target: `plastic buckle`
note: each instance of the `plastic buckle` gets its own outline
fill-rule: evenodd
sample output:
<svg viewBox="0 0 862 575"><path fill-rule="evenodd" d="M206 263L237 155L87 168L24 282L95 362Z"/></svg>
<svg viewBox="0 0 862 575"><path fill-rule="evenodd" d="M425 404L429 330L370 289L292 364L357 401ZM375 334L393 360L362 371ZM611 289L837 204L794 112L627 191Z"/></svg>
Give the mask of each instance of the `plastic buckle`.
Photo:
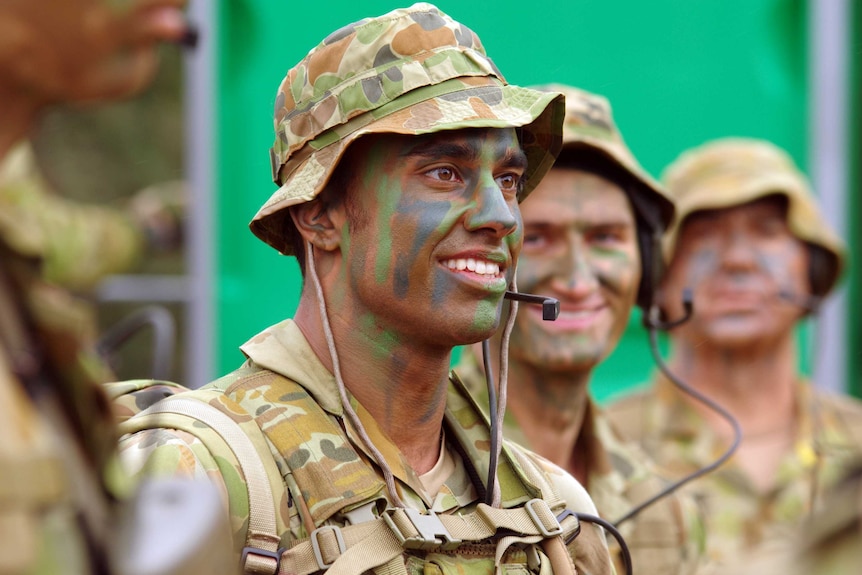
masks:
<svg viewBox="0 0 862 575"><path fill-rule="evenodd" d="M274 559L276 563L273 571L273 575L278 574L280 567L281 558L286 548L279 548L274 552L254 547L247 546L243 548L241 558L240 564L242 572L246 572L246 562L248 555L255 555Z"/></svg>
<svg viewBox="0 0 862 575"><path fill-rule="evenodd" d="M565 538L565 544L567 545L571 543L580 533L581 529L580 521L576 513L568 509L564 509L556 518L558 522L562 526L563 521L570 516L575 518L576 524L575 528L569 536Z"/></svg>
<svg viewBox="0 0 862 575"><path fill-rule="evenodd" d="M536 498L528 501L525 505L525 509L540 533L546 538L561 535L563 532L562 528L557 520L554 520L556 527L549 529L547 528L534 507L540 504L549 511L550 510L544 500Z"/></svg>
<svg viewBox="0 0 862 575"><path fill-rule="evenodd" d="M413 509L403 508L401 509L387 509L383 515L384 520L404 548L425 550L434 549L451 550L456 548L461 544L461 540L453 538L434 512L429 510L427 514L422 514ZM419 536L411 537L405 536L397 526L391 516L400 511L403 512L417 532Z"/></svg>
<svg viewBox="0 0 862 575"><path fill-rule="evenodd" d="M324 525L311 532L310 539L317 564L321 570L329 568L334 562L330 563L324 563L319 541L318 537L322 531L333 531L339 550L339 555L345 553L346 547L340 527L328 525Z"/></svg>

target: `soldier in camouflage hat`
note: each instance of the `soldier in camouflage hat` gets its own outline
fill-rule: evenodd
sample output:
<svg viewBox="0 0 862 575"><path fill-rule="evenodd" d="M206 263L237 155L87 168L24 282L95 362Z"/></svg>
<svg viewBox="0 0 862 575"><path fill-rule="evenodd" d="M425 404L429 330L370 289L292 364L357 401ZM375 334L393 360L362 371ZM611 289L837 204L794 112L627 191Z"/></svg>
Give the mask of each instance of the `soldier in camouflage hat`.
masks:
<svg viewBox="0 0 862 575"><path fill-rule="evenodd" d="M743 443L729 464L686 487L704 502L707 520L708 556L717 570L774 553L789 553L794 527L819 501L853 459L862 453L862 405L853 399L819 392L799 372L794 328L834 288L844 260L843 246L820 215L807 182L786 153L765 141L725 138L686 152L665 171L666 183L679 211L666 248L671 262L657 298L669 319L683 316L682 293L686 287L693 293L694 312L689 321L671 331L672 353L671 366L678 376L725 407L738 419L743 431ZM628 435L641 441L646 450L673 476L679 477L712 462L729 445L730 425L660 377L653 388L610 407L611 417Z"/></svg>
<svg viewBox="0 0 862 575"><path fill-rule="evenodd" d="M509 354L509 412L505 419L505 437L536 451L573 474L590 492L602 517L618 520L637 504L660 491L665 485L641 450L625 443L587 391L593 370L614 350L635 304L650 306L658 272L652 258L661 258L659 241L674 211L662 188L637 163L614 123L609 102L600 96L567 86L553 85L540 88L562 92L567 96L562 149L556 164L522 207L525 239L517 275L519 290L559 299L562 311L557 322L544 322L539 308L522 309L514 324ZM694 573L703 548L702 525L693 499L672 495L623 524L622 532L631 550L636 574ZM464 353L455 371L484 406L487 402L481 345L475 345ZM492 365L499 371L499 354L493 354ZM501 335L492 340L492 349L499 349Z"/></svg>
<svg viewBox="0 0 862 575"><path fill-rule="evenodd" d="M304 285L296 316L264 331L240 347L249 359L240 369L199 390L161 402L124 423L123 455L132 470L140 474L207 475L224 490L235 528L235 548L247 571L362 573L367 572L489 574L514 568L546 573L608 573L611 568L604 537L595 525L577 523L565 510L595 512L585 490L560 468L506 443L496 465L488 424L459 382L448 380L451 349L489 337L500 323L502 300L516 266L522 239L519 202L535 188L560 150L563 96L508 85L485 53L477 34L426 3L348 25L329 36L286 74L276 96L272 175L279 188L251 221L252 232L282 253L296 255L302 263ZM267 506L276 506L268 529L259 528L256 484L265 486ZM220 430L236 427L257 446L251 456Z"/></svg>

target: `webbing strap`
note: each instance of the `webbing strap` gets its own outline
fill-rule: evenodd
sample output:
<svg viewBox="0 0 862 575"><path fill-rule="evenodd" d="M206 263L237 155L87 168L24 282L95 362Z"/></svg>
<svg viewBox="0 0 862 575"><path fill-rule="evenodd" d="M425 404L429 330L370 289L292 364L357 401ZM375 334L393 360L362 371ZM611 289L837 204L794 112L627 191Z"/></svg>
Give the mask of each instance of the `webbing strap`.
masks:
<svg viewBox="0 0 862 575"><path fill-rule="evenodd" d="M235 455L245 478L249 501L249 525L241 565L245 573L273 575L278 571L279 545L280 539L277 532L276 513L274 502L264 463L247 434L247 430L241 428L237 422L218 409L201 401L179 397L169 397L141 412L140 416L170 413L187 416L203 422L219 434Z"/></svg>
<svg viewBox="0 0 862 575"><path fill-rule="evenodd" d="M281 555L280 574L307 575L328 568L327 575L355 575L372 569L390 572L394 565L384 565L402 554L405 548L427 549L456 547L463 542L475 542L489 539L500 530L512 531L513 535L505 537L498 542L496 558L498 564L505 550L514 542L535 543L550 538L555 538L577 529L577 519L572 515L566 518L562 527L544 500L533 499L523 507L502 509L480 504L475 512L461 515L448 515L422 514L410 509L397 508L387 510L385 516L368 522L342 527L323 527L315 531L311 537L298 541ZM428 523L440 523L438 528L429 527Z"/></svg>

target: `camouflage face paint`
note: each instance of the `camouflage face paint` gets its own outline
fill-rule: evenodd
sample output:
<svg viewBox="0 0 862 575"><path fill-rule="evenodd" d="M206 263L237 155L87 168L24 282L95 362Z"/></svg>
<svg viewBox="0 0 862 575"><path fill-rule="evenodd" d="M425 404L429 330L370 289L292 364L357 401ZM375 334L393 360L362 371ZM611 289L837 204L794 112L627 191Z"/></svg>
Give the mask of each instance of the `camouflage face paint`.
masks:
<svg viewBox="0 0 862 575"><path fill-rule="evenodd" d="M527 164L512 128L446 131L425 136L373 135L358 141L354 153L357 173L349 192L356 211L364 215L362 225L347 224L340 272L345 290L342 310L352 316L361 315L363 330L375 326L361 336L374 340L386 332L388 345L409 347L416 344L448 347L478 341L491 334L499 322L502 296L507 286L506 272L517 260L521 238L517 192Z"/></svg>
<svg viewBox="0 0 862 575"><path fill-rule="evenodd" d="M612 350L625 327L636 296L640 278L640 265L634 216L626 195L618 186L594 174L572 169L554 168L522 206L525 232L524 247L518 271L518 285L520 291L556 297L561 301L561 314L557 322L543 322L540 308L521 306L510 348L511 357L546 371L589 370Z"/></svg>
<svg viewBox="0 0 862 575"><path fill-rule="evenodd" d="M785 302L779 294L786 293L802 296L808 295L807 251L803 243L793 236L786 224L786 204L778 198L769 197L731 208L694 213L686 220L680 232L677 251L663 283L662 298L671 317L681 313L681 292L684 287L692 287L694 294L694 315L689 325L678 328L679 337L696 338L700 341L711 341L717 345L740 346L768 337L776 337L790 331L802 312Z"/></svg>

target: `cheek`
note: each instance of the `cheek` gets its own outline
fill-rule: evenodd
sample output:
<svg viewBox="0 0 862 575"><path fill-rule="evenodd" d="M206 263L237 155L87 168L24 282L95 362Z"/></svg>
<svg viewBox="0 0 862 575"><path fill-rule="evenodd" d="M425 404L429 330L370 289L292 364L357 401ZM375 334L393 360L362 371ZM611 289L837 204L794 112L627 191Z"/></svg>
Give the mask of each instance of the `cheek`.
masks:
<svg viewBox="0 0 862 575"><path fill-rule="evenodd" d="M794 245L782 245L770 250L755 249L754 253L759 266L770 276L781 289L788 290L792 293L808 292L808 266L806 254L802 246Z"/></svg>
<svg viewBox="0 0 862 575"><path fill-rule="evenodd" d="M518 287L519 291L528 292L535 291L537 287L552 278L555 269L559 269L559 264L555 263L555 260L545 255L535 254L531 255L524 255L519 260L517 272Z"/></svg>
<svg viewBox="0 0 862 575"><path fill-rule="evenodd" d="M685 270L683 277L683 285L679 286L680 289L687 287L695 288L705 279L718 269L719 263L718 255L716 249L704 247L699 249L694 250L687 254L681 262L681 268Z"/></svg>
<svg viewBox="0 0 862 575"><path fill-rule="evenodd" d="M634 295L640 278L640 266L636 254L621 251L600 254L592 259L591 264L593 272L601 284L615 292L624 295Z"/></svg>

